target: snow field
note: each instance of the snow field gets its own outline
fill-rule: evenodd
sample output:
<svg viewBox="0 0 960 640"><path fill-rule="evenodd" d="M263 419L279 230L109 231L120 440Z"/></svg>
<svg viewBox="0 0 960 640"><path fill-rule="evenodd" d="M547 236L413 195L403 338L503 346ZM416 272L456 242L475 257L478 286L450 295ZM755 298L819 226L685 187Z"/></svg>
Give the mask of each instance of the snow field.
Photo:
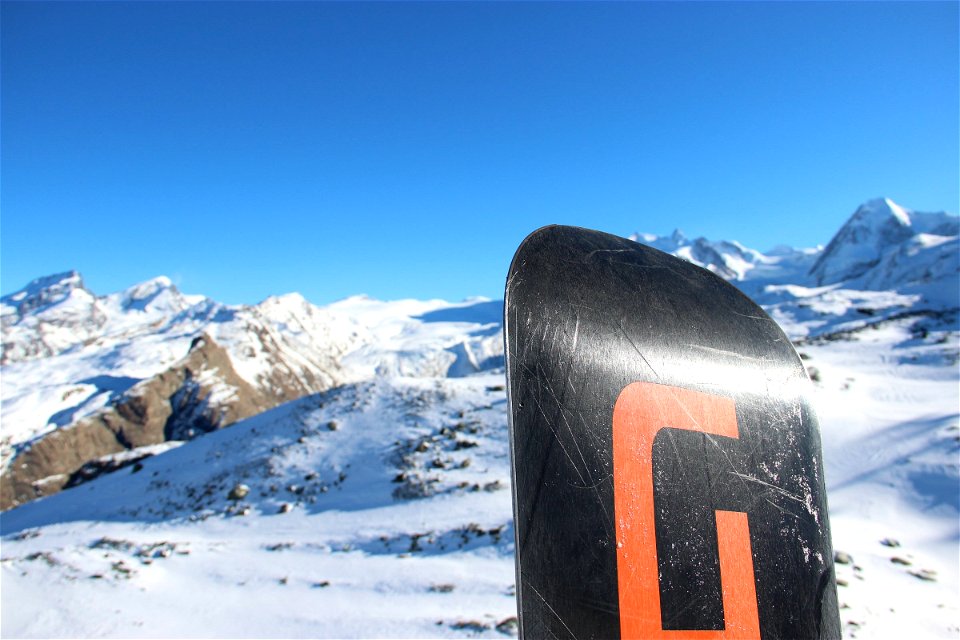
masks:
<svg viewBox="0 0 960 640"><path fill-rule="evenodd" d="M3 636L8 637L181 637L503 637L515 629L513 534L502 373L457 380L393 380L357 385L291 403L143 462L140 471L122 471L4 515L3 559ZM396 497L399 472L408 474L417 496ZM249 489L244 499L231 500L226 496L240 483ZM55 585L45 598L38 586ZM97 611L86 619L79 611Z"/></svg>
<svg viewBox="0 0 960 640"><path fill-rule="evenodd" d="M948 354L957 350L914 340L908 326L889 326L876 331L864 330L854 340L802 346L808 366L817 366L820 378L815 396L822 434L834 550L850 555L849 564L837 563L838 593L845 636L853 638L957 637L960 632L960 472L960 426L958 371ZM933 358L932 351L948 357Z"/></svg>
<svg viewBox="0 0 960 640"><path fill-rule="evenodd" d="M145 637L207 635L218 637L505 637L496 625L515 616L513 549L503 374L495 373L459 379L380 379L293 402L144 462L139 473L122 471L3 515L3 632L4 637L78 636ZM921 341L906 323L860 331L843 340L801 346L807 366L818 368L815 396L822 433L834 548L851 559L836 565L841 613L846 637L956 637L960 627L958 534L958 370L949 360L956 347L933 334ZM245 501L231 501L224 496L240 481L251 489ZM457 448L457 442L476 442L478 446Z"/></svg>
<svg viewBox="0 0 960 640"><path fill-rule="evenodd" d="M405 557L287 541L318 527L316 523L302 522L295 531L274 530L270 523L259 522L254 531L208 531L201 527L189 530L121 525L91 529L90 544L96 546L100 533L110 532L106 538L123 542L141 540L134 548L150 547L151 541L170 539L169 533L190 534L189 542L176 542L171 556L144 559L127 550L67 548L49 553L56 566L47 566L47 558L3 564L3 586L45 606L4 608L2 630L5 637L349 637L462 637L467 623L488 627L479 637L504 637L494 626L515 615L512 556L474 550L432 555L410 553ZM44 532L47 545L56 544L56 532ZM77 533L69 531L67 546Z"/></svg>

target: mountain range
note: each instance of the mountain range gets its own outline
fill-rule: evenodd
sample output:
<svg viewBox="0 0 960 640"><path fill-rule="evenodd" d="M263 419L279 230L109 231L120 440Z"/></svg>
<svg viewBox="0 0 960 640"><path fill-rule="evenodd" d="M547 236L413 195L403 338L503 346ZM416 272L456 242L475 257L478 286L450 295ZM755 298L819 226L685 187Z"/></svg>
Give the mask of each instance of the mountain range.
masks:
<svg viewBox="0 0 960 640"><path fill-rule="evenodd" d="M86 289L79 274L72 272L38 279L2 300L3 342L3 485L0 506L4 509L82 482L101 468L117 468L116 453L126 465L166 443L188 440L291 400L348 383L392 375L439 377L462 375L503 365L502 339L499 332L502 303L477 299L453 305L440 301L383 303L357 296L323 308L312 305L297 294L273 297L255 306L226 306L201 296L184 295L164 276L100 298Z"/></svg>
<svg viewBox="0 0 960 640"><path fill-rule="evenodd" d="M77 272L39 278L2 299L2 432L3 636L163 636L200 635L351 637L499 637L516 632L504 373L501 300L383 302L359 296L320 307L292 293L249 306L226 306L203 296L183 294L164 276L103 297L88 290ZM816 387L836 548L851 561L836 564L846 633L880 635L920 629L934 636L955 637L960 625L957 608L960 481L958 458L960 229L956 215L913 212L885 198L861 205L824 248L757 251L733 242L634 233L631 239L689 260L733 282L765 308L795 343ZM258 603L256 616L236 604ZM262 604L282 594L283 605Z"/></svg>

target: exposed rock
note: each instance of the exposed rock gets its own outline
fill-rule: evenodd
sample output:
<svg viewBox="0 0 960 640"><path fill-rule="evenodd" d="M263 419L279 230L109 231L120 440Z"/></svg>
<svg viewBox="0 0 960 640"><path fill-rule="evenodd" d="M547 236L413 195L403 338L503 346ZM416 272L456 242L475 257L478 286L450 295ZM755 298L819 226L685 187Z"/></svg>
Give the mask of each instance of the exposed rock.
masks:
<svg viewBox="0 0 960 640"><path fill-rule="evenodd" d="M497 631L506 635L515 636L518 634L519 626L517 617L511 616L499 622L496 626Z"/></svg>
<svg viewBox="0 0 960 640"><path fill-rule="evenodd" d="M17 453L10 466L0 477L0 509L5 510L84 481L83 467L107 455L172 440L185 440L225 426L275 406L277 401L254 388L237 374L226 351L205 334L194 341L187 356L164 372L134 386L112 406L77 422L68 429L58 429L34 441ZM108 470L102 468L94 476Z"/></svg>
<svg viewBox="0 0 960 640"><path fill-rule="evenodd" d="M131 455L109 455L86 463L70 476L63 488L69 488L94 479L104 474L113 472L129 466L133 466L133 473L143 468L140 461L155 454L146 448L131 450Z"/></svg>
<svg viewBox="0 0 960 640"><path fill-rule="evenodd" d="M937 572L932 570L926 569L922 569L916 570L909 571L909 574L921 580L926 581L936 581Z"/></svg>
<svg viewBox="0 0 960 640"><path fill-rule="evenodd" d="M241 500L249 494L250 490L249 486L241 483L237 483L231 490L227 496L229 500L236 501Z"/></svg>
<svg viewBox="0 0 960 640"><path fill-rule="evenodd" d="M506 488L499 480L495 480L491 482L483 485L483 490L487 492L494 492Z"/></svg>

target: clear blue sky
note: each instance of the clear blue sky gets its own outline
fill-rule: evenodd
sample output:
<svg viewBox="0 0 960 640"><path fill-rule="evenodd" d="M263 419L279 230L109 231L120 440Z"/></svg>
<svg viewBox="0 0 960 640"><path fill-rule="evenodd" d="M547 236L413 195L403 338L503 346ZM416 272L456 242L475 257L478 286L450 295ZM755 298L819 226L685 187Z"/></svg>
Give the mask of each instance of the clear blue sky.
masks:
<svg viewBox="0 0 960 640"><path fill-rule="evenodd" d="M958 211L958 149L958 3L492 3L22 3L2 2L2 182L0 194L0 274L4 294L40 275L77 268L95 292L108 293L163 273L189 293L202 293L226 303L254 303L269 295L298 290L318 305L360 292L384 299L481 296L500 297L512 252L527 233L547 223L575 224L623 235L638 231L666 234L679 227L692 236L737 240L761 250L783 243L801 246L824 244L862 201L885 195L912 209Z"/></svg>

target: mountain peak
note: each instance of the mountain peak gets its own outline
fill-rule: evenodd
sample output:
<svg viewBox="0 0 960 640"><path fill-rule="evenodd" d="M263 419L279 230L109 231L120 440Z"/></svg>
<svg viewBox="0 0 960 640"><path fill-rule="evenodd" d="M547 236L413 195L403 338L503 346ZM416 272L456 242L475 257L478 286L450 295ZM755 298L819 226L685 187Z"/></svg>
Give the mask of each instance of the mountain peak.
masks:
<svg viewBox="0 0 960 640"><path fill-rule="evenodd" d="M899 250L905 243L919 234L930 234L948 237L957 235L957 219L945 213L918 213L900 206L890 198L876 198L861 205L835 235L811 269L810 274L819 285L841 282L861 277Z"/></svg>
<svg viewBox="0 0 960 640"><path fill-rule="evenodd" d="M13 307L20 316L35 310L50 306L68 298L74 290L85 290L81 275L75 269L70 271L44 276L33 280L21 289L2 298L4 306Z"/></svg>
<svg viewBox="0 0 960 640"><path fill-rule="evenodd" d="M38 293L44 290L70 288L83 288L82 276L75 270L72 270L40 277L33 280L20 290L3 298L21 299L26 296Z"/></svg>
<svg viewBox="0 0 960 640"><path fill-rule="evenodd" d="M172 281L167 277L162 275L132 286L125 291L125 296L133 300L137 300L153 296L164 290L174 288Z"/></svg>
<svg viewBox="0 0 960 640"><path fill-rule="evenodd" d="M880 224L891 221L902 226L911 226L912 222L911 217L911 212L898 204L891 199L883 197L870 200L859 207L850 220L869 221Z"/></svg>
<svg viewBox="0 0 960 640"><path fill-rule="evenodd" d="M957 259L949 253L954 251L960 235L960 222L956 216L944 212L932 213L917 212L902 206L889 197L879 197L864 202L853 212L826 247L799 249L781 246L763 254L737 242L709 240L700 236L691 241L678 228L668 236L634 233L630 238L708 269L726 279L744 283L750 295L758 294L767 283L788 281L805 286L809 284L824 285L856 280L856 286L871 290L894 289L932 282L951 270Z"/></svg>
<svg viewBox="0 0 960 640"><path fill-rule="evenodd" d="M159 305L166 309L175 309L179 310L186 306L179 291L169 278L161 275L135 285L127 289L120 294L121 303L124 309L146 311Z"/></svg>

